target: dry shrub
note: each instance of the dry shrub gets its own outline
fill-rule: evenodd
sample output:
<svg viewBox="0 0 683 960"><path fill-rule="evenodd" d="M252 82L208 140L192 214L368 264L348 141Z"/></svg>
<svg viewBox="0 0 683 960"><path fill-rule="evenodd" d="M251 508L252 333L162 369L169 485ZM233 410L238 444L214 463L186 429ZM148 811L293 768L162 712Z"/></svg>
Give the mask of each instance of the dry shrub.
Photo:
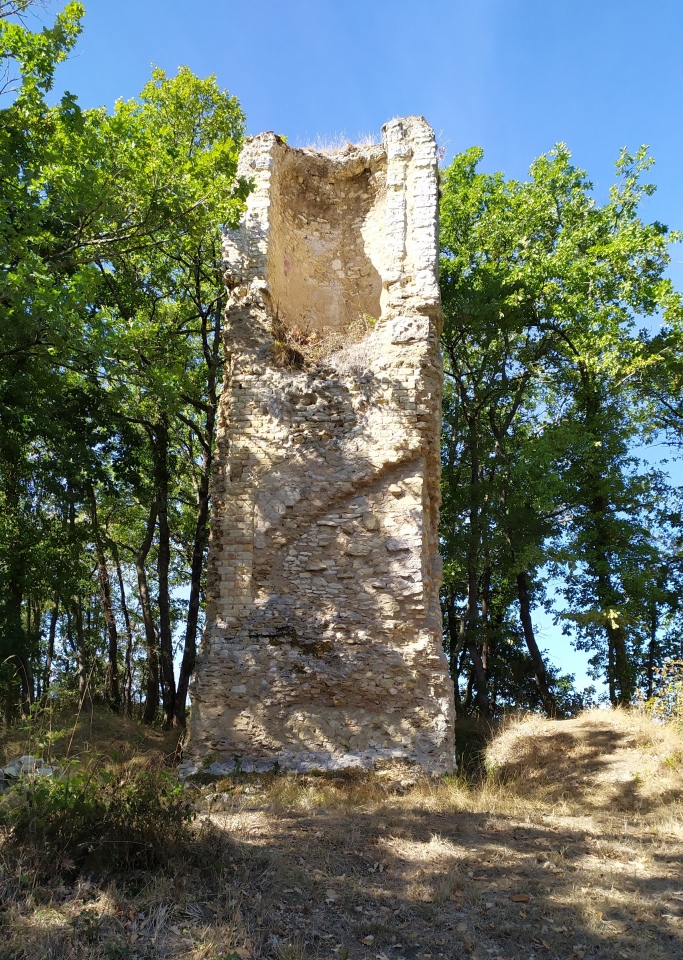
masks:
<svg viewBox="0 0 683 960"><path fill-rule="evenodd" d="M316 367L328 367L343 375L359 375L367 370L372 359L370 337L377 320L367 315L362 315L342 331L329 330L324 332L313 331L295 326L289 326L279 317L273 318L271 330L273 338L272 357L275 366L293 369L302 369Z"/></svg>

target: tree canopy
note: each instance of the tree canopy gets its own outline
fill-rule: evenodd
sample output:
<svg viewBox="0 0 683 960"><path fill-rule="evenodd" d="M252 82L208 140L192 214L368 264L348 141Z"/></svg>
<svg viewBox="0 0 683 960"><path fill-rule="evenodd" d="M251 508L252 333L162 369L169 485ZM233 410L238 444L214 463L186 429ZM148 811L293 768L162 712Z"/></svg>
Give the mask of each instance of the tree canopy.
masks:
<svg viewBox="0 0 683 960"><path fill-rule="evenodd" d="M236 180L236 166L245 123L239 103L210 77L202 80L183 67L173 78L156 69L137 100L117 102L113 111L81 109L75 97L66 93L55 107L46 102L55 67L77 40L83 8L73 2L40 34L19 22L2 19L2 47L9 71L16 68L20 78L1 114L0 153L3 220L0 224L2 331L0 350L0 492L3 521L0 531L0 627L5 655L2 670L10 713L15 682L26 705L43 691L54 675L77 676L82 696L100 680L113 707L132 708L133 672L146 674L150 720L156 711L155 688L160 670L165 724L183 722L189 673L194 662L208 517L208 489L222 361L220 338L223 290L220 266L220 225L236 222L249 186ZM177 698L173 666L173 634L185 618L185 653ZM147 660L136 663L136 618L144 624ZM190 585L185 610L174 600L174 585ZM1 12L20 14L29 4L13 4ZM73 655L79 667L72 674L67 665ZM132 610L125 594L139 594ZM122 653L119 635L123 628L127 652ZM154 590L146 585L153 569Z"/></svg>
<svg viewBox="0 0 683 960"><path fill-rule="evenodd" d="M56 688L106 699L114 709L182 725L202 614L212 462L223 365L220 227L236 224L250 187L235 174L246 122L239 103L211 77L201 79L182 66L174 77L156 69L137 98L85 111L71 92L53 97L55 70L80 38L83 6L74 1L40 30L26 25L33 0L0 0L0 684L6 720ZM513 706L561 716L579 707L586 696L552 665L538 638L538 613L551 613L567 639L586 652L612 703L630 703L639 688L651 695L664 660L681 654L681 496L648 450L664 443L676 457L683 442L683 304L667 275L670 247L681 235L642 218L652 160L645 149L618 155L615 183L602 203L563 143L534 161L525 181L481 172L482 151L475 148L455 157L442 176L440 280L444 311L443 507L442 522L444 643L453 676L458 716L493 717Z"/></svg>
<svg viewBox="0 0 683 960"><path fill-rule="evenodd" d="M441 215L441 284L445 316L443 343L445 362L443 543L447 558L444 598L448 644L460 707L487 715L520 696L509 688L510 665L536 678L528 702L553 714L567 709L567 680L552 674L537 647L531 615L534 604L549 604L549 586L559 595L553 609L579 647L590 651L596 674L607 680L611 701L629 703L646 664L641 628L646 603L664 604L674 571L665 557L673 541L671 501L677 495L637 452L645 437L642 381L650 376L653 340L638 328L650 318L662 321L669 337L680 323L681 301L665 273L670 243L679 238L660 223L645 223L640 216L641 201L655 189L643 179L652 163L644 147L633 155L623 149L616 164L617 181L604 204L597 203L585 172L573 165L568 149L562 144L533 163L524 182L478 172L482 151L474 149L456 157L444 175Z"/></svg>

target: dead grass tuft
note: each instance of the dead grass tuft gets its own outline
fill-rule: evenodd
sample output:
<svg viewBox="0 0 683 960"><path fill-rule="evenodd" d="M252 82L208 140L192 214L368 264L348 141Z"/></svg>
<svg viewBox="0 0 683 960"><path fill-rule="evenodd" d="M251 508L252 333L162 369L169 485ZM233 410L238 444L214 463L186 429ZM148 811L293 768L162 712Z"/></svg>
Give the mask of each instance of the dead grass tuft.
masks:
<svg viewBox="0 0 683 960"><path fill-rule="evenodd" d="M368 148L378 144L374 134L361 134L352 142L345 132L326 135L317 134L313 140L305 145L302 149L309 150L325 155L335 155L353 152L358 149Z"/></svg>
<svg viewBox="0 0 683 960"><path fill-rule="evenodd" d="M371 335L377 320L363 314L342 331L329 330L322 332L287 325L280 317L272 320L273 344L271 350L272 360L275 366L291 369L300 369L318 367L328 367L343 375L353 376L362 374L369 368L373 355Z"/></svg>

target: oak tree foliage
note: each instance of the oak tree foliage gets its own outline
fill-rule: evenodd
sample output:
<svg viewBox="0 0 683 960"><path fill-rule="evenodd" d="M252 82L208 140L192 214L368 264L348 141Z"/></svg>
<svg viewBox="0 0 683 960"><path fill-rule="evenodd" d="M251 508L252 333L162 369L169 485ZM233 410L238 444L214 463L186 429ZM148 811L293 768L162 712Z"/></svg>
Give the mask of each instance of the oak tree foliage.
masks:
<svg viewBox="0 0 683 960"><path fill-rule="evenodd" d="M239 103L210 77L202 80L183 67L172 77L157 69L136 100L117 102L113 110L83 110L68 92L55 104L48 100L55 68L76 43L84 8L74 2L39 32L19 16L30 4L4 5L0 25L0 49L8 75L18 75L0 114L0 248L3 267L0 279L0 413L4 425L0 441L0 628L6 715L20 698L25 709L53 682L106 696L113 708L132 710L134 691L147 691L146 720L154 719L160 683L165 724L184 723L186 693L201 616L203 562L207 538L209 479L222 365L220 331L224 297L220 266L220 225L236 222L249 185L236 179L236 165L245 122ZM178 692L173 669L174 643L185 647Z"/></svg>
<svg viewBox="0 0 683 960"><path fill-rule="evenodd" d="M643 633L653 603L661 617L675 588L670 553L675 539L669 502L677 500L662 476L641 456L643 392L637 388L654 342L639 329L651 318L674 330L681 314L681 301L666 275L670 243L679 238L663 225L641 220L641 203L655 188L643 180L652 162L645 147L633 154L623 149L616 164L617 181L600 204L584 171L576 167L563 144L533 162L525 182L478 172L482 151L473 149L457 157L444 174L441 214L441 284L445 317L443 344L446 372L443 459L443 547L447 559L443 595L446 637L459 710L488 716L510 704L542 708L551 716L577 706L576 693L539 652L532 610L550 606L578 647L590 651L596 676L606 680L611 701L629 703L647 665ZM535 678L535 689L510 682L511 671Z"/></svg>

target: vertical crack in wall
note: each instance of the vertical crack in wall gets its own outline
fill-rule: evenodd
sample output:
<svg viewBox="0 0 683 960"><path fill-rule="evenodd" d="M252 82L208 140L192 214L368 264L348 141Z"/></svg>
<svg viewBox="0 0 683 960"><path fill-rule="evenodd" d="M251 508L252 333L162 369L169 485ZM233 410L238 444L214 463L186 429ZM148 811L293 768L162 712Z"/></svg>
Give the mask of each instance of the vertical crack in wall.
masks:
<svg viewBox="0 0 683 960"><path fill-rule="evenodd" d="M439 348L441 310L437 278L438 176L433 132L421 117L388 122L380 144L329 155L291 148L272 133L252 138L242 154L239 173L255 183L242 224L224 238L225 277L230 294L225 327L226 369L220 404L208 580L207 621L192 688L192 709L186 773L204 761L213 773L278 767L298 770L375 766L396 759L408 760L436 773L453 768L453 693L441 641L438 536L442 370Z"/></svg>

